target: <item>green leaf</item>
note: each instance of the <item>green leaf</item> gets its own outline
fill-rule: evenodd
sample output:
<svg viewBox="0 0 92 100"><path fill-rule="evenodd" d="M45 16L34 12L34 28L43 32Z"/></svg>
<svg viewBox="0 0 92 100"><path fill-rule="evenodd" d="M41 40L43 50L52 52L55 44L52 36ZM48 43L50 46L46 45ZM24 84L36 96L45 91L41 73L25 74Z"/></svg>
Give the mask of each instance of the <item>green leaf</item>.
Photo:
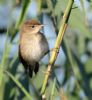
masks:
<svg viewBox="0 0 92 100"><path fill-rule="evenodd" d="M4 71L6 74L7 75L11 78L14 83L20 88L23 93L27 96L29 100L32 100L32 97L30 95L25 89L22 85L10 72L6 71Z"/></svg>
<svg viewBox="0 0 92 100"><path fill-rule="evenodd" d="M85 21L85 17L82 12L78 9L73 9L70 17L69 23L71 27L77 30L78 30L79 33L83 35L83 36L88 38L92 38L92 36L89 30L88 31L88 27L86 25Z"/></svg>
<svg viewBox="0 0 92 100"><path fill-rule="evenodd" d="M88 73L92 73L92 58L91 58L87 60L85 66L85 71Z"/></svg>
<svg viewBox="0 0 92 100"><path fill-rule="evenodd" d="M0 69L0 86L1 86L3 78L3 71L4 70Z"/></svg>

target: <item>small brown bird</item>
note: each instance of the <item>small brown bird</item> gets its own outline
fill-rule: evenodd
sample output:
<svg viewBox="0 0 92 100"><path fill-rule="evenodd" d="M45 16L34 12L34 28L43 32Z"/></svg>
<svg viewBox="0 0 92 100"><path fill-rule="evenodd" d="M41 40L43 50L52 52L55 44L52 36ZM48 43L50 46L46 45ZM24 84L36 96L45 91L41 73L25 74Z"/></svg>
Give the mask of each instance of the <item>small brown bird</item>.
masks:
<svg viewBox="0 0 92 100"><path fill-rule="evenodd" d="M35 74L38 72L39 68L39 62L46 54L46 52L47 54L49 50L48 43L43 33L40 32L40 28L41 29L43 25L38 22L39 21L33 20L29 20L25 22L24 22L21 28L20 33L19 49L19 56L20 60L23 65L25 69L27 74L29 74L29 75L31 78L34 70Z"/></svg>

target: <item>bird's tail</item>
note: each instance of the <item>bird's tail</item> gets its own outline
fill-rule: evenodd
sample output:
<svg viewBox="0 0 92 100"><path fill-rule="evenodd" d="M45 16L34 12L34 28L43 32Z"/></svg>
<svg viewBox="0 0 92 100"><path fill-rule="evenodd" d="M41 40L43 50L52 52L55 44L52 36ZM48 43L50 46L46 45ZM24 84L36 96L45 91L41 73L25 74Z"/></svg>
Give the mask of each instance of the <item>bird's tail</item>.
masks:
<svg viewBox="0 0 92 100"><path fill-rule="evenodd" d="M29 65L27 73L32 79L33 74L33 70L34 71L36 75L39 70L39 64L40 63L36 62L34 67L30 66ZM32 69L33 68L35 69Z"/></svg>

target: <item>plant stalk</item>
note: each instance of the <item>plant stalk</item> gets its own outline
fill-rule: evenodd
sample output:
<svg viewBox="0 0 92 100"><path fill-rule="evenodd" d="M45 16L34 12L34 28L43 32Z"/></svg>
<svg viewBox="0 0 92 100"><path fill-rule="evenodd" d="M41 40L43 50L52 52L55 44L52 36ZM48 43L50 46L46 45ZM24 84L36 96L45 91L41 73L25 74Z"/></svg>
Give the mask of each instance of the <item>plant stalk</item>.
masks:
<svg viewBox="0 0 92 100"><path fill-rule="evenodd" d="M44 95L46 88L47 83L50 75L51 73L52 68L56 60L59 50L61 44L65 31L66 30L69 18L73 3L74 3L74 0L69 0L67 7L63 16L62 22L58 35L56 40L55 47L53 48L55 48L52 52L49 62L48 66L44 80L43 85L41 91L41 95Z"/></svg>

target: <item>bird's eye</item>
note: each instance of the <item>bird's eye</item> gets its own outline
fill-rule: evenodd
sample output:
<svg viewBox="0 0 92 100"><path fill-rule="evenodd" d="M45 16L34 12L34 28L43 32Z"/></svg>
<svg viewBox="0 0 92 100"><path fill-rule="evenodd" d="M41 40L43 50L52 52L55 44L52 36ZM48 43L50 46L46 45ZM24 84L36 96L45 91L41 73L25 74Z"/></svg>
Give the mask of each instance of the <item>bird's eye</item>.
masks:
<svg viewBox="0 0 92 100"><path fill-rule="evenodd" d="M30 27L34 28L36 26L33 25Z"/></svg>

